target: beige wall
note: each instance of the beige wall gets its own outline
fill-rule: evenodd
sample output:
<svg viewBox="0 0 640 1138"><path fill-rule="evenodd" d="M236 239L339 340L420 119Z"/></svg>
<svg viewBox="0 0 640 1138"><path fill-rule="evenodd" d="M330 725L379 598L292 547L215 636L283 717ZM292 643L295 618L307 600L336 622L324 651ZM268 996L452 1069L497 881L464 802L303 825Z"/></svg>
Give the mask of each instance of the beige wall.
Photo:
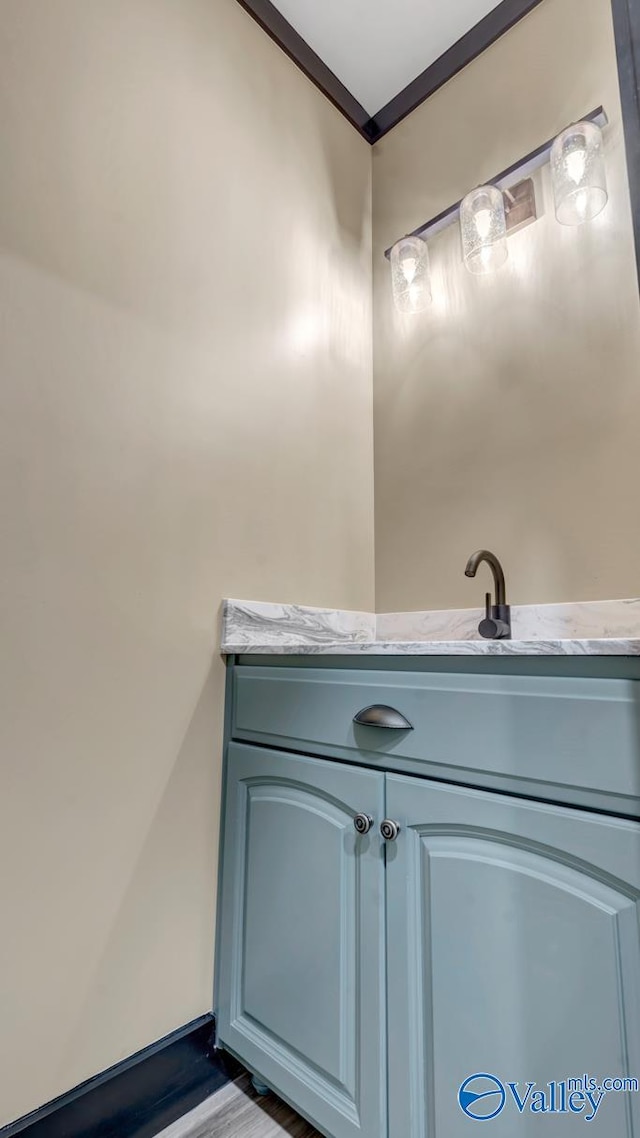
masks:
<svg viewBox="0 0 640 1138"><path fill-rule="evenodd" d="M0 208L2 612L0 827L0 1126L210 1008L223 669L216 653L218 608L222 595L373 608L373 543L370 295L370 148L232 0L3 0L0 27Z"/></svg>
<svg viewBox="0 0 640 1138"><path fill-rule="evenodd" d="M484 581L471 583L462 574L468 554L485 545L503 557L513 602L540 602L636 596L639 588L640 528L637 524L640 410L640 316L609 0L547 0L374 147L374 309L377 611L476 605L482 598ZM457 225L432 241L434 303L421 316L399 317L392 307L384 248L602 102L612 119L606 142L611 204L598 220L582 230L561 228L554 219L547 169L538 193L543 219L510 239L510 263L494 277L473 279L462 266Z"/></svg>

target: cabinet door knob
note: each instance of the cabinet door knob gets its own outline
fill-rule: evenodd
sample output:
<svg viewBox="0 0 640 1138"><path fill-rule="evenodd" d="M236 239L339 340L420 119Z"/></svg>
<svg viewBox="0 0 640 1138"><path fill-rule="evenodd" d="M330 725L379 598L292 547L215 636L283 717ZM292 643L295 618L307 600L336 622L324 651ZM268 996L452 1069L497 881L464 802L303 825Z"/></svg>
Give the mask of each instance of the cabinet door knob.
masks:
<svg viewBox="0 0 640 1138"><path fill-rule="evenodd" d="M354 818L354 826L358 834L363 835L367 834L371 829L374 823L373 818L365 813L357 813Z"/></svg>
<svg viewBox="0 0 640 1138"><path fill-rule="evenodd" d="M387 841L395 841L400 833L400 826L395 821L388 819L384 819L380 825L380 832L383 838Z"/></svg>
<svg viewBox="0 0 640 1138"><path fill-rule="evenodd" d="M397 710L387 705L377 704L363 709L354 716L354 722L363 725L399 730L413 730L411 723Z"/></svg>

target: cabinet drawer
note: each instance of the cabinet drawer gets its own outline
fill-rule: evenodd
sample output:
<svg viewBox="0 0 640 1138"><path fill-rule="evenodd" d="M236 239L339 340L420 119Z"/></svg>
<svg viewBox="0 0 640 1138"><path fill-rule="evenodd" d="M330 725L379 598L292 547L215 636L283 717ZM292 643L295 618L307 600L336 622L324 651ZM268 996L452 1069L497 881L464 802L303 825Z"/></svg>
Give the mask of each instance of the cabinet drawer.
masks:
<svg viewBox="0 0 640 1138"><path fill-rule="evenodd" d="M481 675L240 666L235 671L231 734L234 738L401 771L638 816L640 812L640 722L637 680ZM374 703L396 708L413 725L410 731L355 724L354 715Z"/></svg>

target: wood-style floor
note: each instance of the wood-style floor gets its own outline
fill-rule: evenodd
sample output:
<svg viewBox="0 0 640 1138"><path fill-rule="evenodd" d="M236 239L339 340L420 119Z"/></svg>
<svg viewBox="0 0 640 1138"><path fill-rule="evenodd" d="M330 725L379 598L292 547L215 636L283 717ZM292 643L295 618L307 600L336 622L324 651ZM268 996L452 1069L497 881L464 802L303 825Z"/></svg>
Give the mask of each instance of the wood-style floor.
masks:
<svg viewBox="0 0 640 1138"><path fill-rule="evenodd" d="M156 1138L322 1138L316 1130L272 1094L262 1097L257 1096L252 1087L249 1076L245 1075L233 1083L228 1084L178 1121L161 1132Z"/></svg>

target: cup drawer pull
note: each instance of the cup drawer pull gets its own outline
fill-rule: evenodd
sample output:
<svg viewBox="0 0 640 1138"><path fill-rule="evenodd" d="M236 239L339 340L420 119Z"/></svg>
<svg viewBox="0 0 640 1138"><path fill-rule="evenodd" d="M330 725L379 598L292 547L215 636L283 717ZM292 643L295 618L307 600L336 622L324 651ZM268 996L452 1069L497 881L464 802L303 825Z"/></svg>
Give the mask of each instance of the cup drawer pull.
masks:
<svg viewBox="0 0 640 1138"><path fill-rule="evenodd" d="M359 711L354 717L354 722L362 725L399 730L413 730L412 724L397 710L387 705L375 704Z"/></svg>

